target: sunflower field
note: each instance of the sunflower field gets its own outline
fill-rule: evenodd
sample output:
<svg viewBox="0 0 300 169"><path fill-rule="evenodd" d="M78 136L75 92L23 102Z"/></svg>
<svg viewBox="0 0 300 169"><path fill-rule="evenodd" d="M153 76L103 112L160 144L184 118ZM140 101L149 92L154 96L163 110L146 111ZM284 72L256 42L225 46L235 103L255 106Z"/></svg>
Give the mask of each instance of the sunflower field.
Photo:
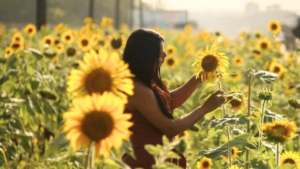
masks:
<svg viewBox="0 0 300 169"><path fill-rule="evenodd" d="M39 32L32 23L23 28L7 28L5 24L0 24L0 159L0 168L59 168L106 168L110 169L131 168L120 160L125 152L134 157L129 139L131 133L129 129L133 124L129 121L131 114L123 113L128 95L133 95L133 76L121 58L128 37L132 31L124 23L119 30L114 29L112 18L103 17L100 23L94 22L92 18L86 18L81 29L74 29L63 23L53 26L43 26ZM162 77L170 90L178 88L195 74L203 81L184 105L174 110L174 118L180 118L202 104L211 94L220 89L225 92L226 104L207 115L190 129L175 137L173 142L163 137L163 145L146 145L146 150L156 158L154 169L180 168L166 160L180 157L171 150L176 150L183 153L187 160L187 169L276 169L300 169L300 140L299 136L300 116L300 50L286 48L277 36L281 29L279 21L271 21L265 25L270 29L269 34L263 34L258 30L254 32L242 31L236 38L229 38L221 32L210 32L204 29L196 33L191 25L186 25L184 30L165 30L153 28L165 38L165 49L167 56L161 69Z"/></svg>

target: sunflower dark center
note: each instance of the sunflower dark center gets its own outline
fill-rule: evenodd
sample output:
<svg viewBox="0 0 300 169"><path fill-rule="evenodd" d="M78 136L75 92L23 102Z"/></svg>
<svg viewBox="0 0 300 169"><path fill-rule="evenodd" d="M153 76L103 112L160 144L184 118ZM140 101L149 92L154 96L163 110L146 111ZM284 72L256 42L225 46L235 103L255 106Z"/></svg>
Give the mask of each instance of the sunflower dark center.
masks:
<svg viewBox="0 0 300 169"><path fill-rule="evenodd" d="M266 42L262 42L261 45L262 50L263 49L267 49L268 45Z"/></svg>
<svg viewBox="0 0 300 169"><path fill-rule="evenodd" d="M275 66L274 68L274 72L277 73L279 73L281 69L279 68L281 67Z"/></svg>
<svg viewBox="0 0 300 169"><path fill-rule="evenodd" d="M85 117L84 116L81 127L83 133L89 138L93 141L98 142L103 139L104 139L110 135L113 130L114 126L114 122L110 114L103 112L93 112L86 114Z"/></svg>
<svg viewBox="0 0 300 169"><path fill-rule="evenodd" d="M116 39L112 39L111 44L111 46L115 49L119 49L122 45L122 39L120 38Z"/></svg>
<svg viewBox="0 0 300 169"><path fill-rule="evenodd" d="M105 41L101 40L99 42L98 40L98 44L101 46L104 46L105 45Z"/></svg>
<svg viewBox="0 0 300 169"><path fill-rule="evenodd" d="M278 27L277 24L272 24L271 27L272 30L277 30Z"/></svg>
<svg viewBox="0 0 300 169"><path fill-rule="evenodd" d="M69 36L68 34L65 38L66 40L70 40L71 38L70 34Z"/></svg>
<svg viewBox="0 0 300 169"><path fill-rule="evenodd" d="M85 86L89 94L94 93L99 93L101 94L105 92L106 91L110 91L112 87L112 78L109 72L108 72L102 68L100 68L93 70L87 77L85 82Z"/></svg>
<svg viewBox="0 0 300 169"><path fill-rule="evenodd" d="M216 57L212 55L208 55L204 57L202 61L201 65L204 71L211 72L216 70L218 65L218 61Z"/></svg>
<svg viewBox="0 0 300 169"><path fill-rule="evenodd" d="M233 99L230 101L230 105L235 108L238 107L239 107L243 104L242 103L240 100L236 99ZM233 151L234 151L234 150L233 149Z"/></svg>
<svg viewBox="0 0 300 169"><path fill-rule="evenodd" d="M85 39L84 38L81 42L81 43L83 46L87 46L89 43L89 41Z"/></svg>
<svg viewBox="0 0 300 169"><path fill-rule="evenodd" d="M276 127L275 125L273 129L277 131L277 133L282 134L280 135L285 135L286 134L286 130L284 126L278 125Z"/></svg>
<svg viewBox="0 0 300 169"><path fill-rule="evenodd" d="M13 49L17 49L20 48L20 44L18 43L14 43L12 46Z"/></svg>
<svg viewBox="0 0 300 169"><path fill-rule="evenodd" d="M260 38L261 35L258 33L254 36L256 36L256 38Z"/></svg>
<svg viewBox="0 0 300 169"><path fill-rule="evenodd" d="M174 59L171 58L167 60L167 64L170 66L174 65L175 62Z"/></svg>
<svg viewBox="0 0 300 169"><path fill-rule="evenodd" d="M292 164L296 164L295 160L290 158L288 158L284 160L283 164L287 164L288 163Z"/></svg>
<svg viewBox="0 0 300 169"><path fill-rule="evenodd" d="M173 53L173 49L169 48L171 49L168 49L168 53L171 53L169 54Z"/></svg>
<svg viewBox="0 0 300 169"><path fill-rule="evenodd" d="M203 167L207 168L208 166L209 168L209 162L205 161L204 163L203 161Z"/></svg>
<svg viewBox="0 0 300 169"><path fill-rule="evenodd" d="M56 40L54 41L55 45L59 44L61 42L58 40Z"/></svg>
<svg viewBox="0 0 300 169"><path fill-rule="evenodd" d="M220 32L216 32L216 34L215 32L216 36L220 36Z"/></svg>
<svg viewBox="0 0 300 169"><path fill-rule="evenodd" d="M18 41L21 39L18 37L15 38L17 42Z"/></svg>
<svg viewBox="0 0 300 169"><path fill-rule="evenodd" d="M239 59L237 59L236 62L239 63L242 61Z"/></svg>
<svg viewBox="0 0 300 169"><path fill-rule="evenodd" d="M50 45L51 44L51 40L50 39L46 39L45 43Z"/></svg>
<svg viewBox="0 0 300 169"><path fill-rule="evenodd" d="M67 55L70 56L74 56L76 54L76 50L73 48L68 48L67 51Z"/></svg>
<svg viewBox="0 0 300 169"><path fill-rule="evenodd" d="M32 27L31 29L30 27L28 30L29 33L32 33L33 31Z"/></svg>
<svg viewBox="0 0 300 169"><path fill-rule="evenodd" d="M253 53L259 55L260 53L260 51L256 50L254 50Z"/></svg>

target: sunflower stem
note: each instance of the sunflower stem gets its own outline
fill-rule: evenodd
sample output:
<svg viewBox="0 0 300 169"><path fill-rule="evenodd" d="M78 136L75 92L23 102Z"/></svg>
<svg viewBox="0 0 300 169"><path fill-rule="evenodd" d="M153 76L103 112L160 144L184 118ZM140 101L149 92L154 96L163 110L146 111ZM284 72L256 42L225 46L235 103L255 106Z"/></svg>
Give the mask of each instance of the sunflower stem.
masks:
<svg viewBox="0 0 300 169"><path fill-rule="evenodd" d="M276 163L277 169L279 166L280 152L279 153L280 143L277 143L276 150Z"/></svg>
<svg viewBox="0 0 300 169"><path fill-rule="evenodd" d="M252 74L250 71L249 77L248 92L248 105L247 110L248 112L247 111L248 118L250 117L251 113L251 84L252 78ZM246 169L249 169L249 156L250 154L248 149L246 149ZM250 120L247 124L247 133L250 133Z"/></svg>
<svg viewBox="0 0 300 169"><path fill-rule="evenodd" d="M263 100L262 107L261 117L259 129L259 144L258 148L259 150L262 146L262 137L263 133L262 129L261 129L264 122L265 108L267 101L265 100Z"/></svg>
<svg viewBox="0 0 300 169"><path fill-rule="evenodd" d="M231 167L231 147L229 147L228 150L228 162ZM227 136L229 142L230 140L230 132L229 125L227 125ZM226 115L226 111L224 103L222 106L223 115L225 116ZM218 82L218 86L219 90L222 90L222 86L220 80Z"/></svg>
<svg viewBox="0 0 300 169"><path fill-rule="evenodd" d="M94 152L95 147L94 149L95 144L96 143L92 142L91 143L88 150L86 158L86 164L85 168L88 169L92 169L94 168L94 164L95 150Z"/></svg>
<svg viewBox="0 0 300 169"><path fill-rule="evenodd" d="M229 147L228 150L228 161L230 167L231 165L231 147ZM228 141L230 141L230 129L228 124L227 126L227 133Z"/></svg>

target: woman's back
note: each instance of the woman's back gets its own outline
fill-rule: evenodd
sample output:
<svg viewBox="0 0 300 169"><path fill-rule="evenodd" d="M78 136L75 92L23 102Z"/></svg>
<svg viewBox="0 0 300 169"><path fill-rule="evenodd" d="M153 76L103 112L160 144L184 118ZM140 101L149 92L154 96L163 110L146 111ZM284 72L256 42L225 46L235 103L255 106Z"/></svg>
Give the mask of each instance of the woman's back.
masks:
<svg viewBox="0 0 300 169"><path fill-rule="evenodd" d="M130 140L131 141L133 150L137 158L136 160L127 154L126 153L123 157L123 161L133 168L140 167L147 169L151 167L155 162L153 157L145 150L144 146L148 144L154 145L161 144L162 144L162 137L164 134L157 128L146 119L142 114L142 113L135 109L132 103L134 99L129 97L129 101L127 105L124 113L128 113L132 114L132 116L131 120L134 124L130 129L132 133ZM185 168L186 162L183 156L179 155L182 157L179 163L181 167ZM135 83L135 88L140 88L143 84L136 82ZM173 160L173 162L177 164L177 161ZM170 142L173 138L169 138ZM136 89L140 91L137 92L141 92L139 89ZM132 96L130 97L134 97L136 96Z"/></svg>

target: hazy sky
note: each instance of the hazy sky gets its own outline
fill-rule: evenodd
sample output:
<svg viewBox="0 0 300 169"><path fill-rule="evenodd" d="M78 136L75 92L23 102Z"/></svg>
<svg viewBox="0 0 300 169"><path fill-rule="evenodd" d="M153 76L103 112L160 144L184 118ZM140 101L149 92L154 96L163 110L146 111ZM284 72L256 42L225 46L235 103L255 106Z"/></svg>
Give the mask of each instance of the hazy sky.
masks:
<svg viewBox="0 0 300 169"><path fill-rule="evenodd" d="M300 15L300 0L161 0L163 2L165 9L174 10L178 10L199 11L220 11L218 10L225 11L243 11L244 9L245 4L249 2L254 2L259 4L262 11L265 7L271 5L275 4L279 4L280 5L282 9L296 12ZM143 1L152 3L156 4L155 3L160 0L144 0Z"/></svg>

